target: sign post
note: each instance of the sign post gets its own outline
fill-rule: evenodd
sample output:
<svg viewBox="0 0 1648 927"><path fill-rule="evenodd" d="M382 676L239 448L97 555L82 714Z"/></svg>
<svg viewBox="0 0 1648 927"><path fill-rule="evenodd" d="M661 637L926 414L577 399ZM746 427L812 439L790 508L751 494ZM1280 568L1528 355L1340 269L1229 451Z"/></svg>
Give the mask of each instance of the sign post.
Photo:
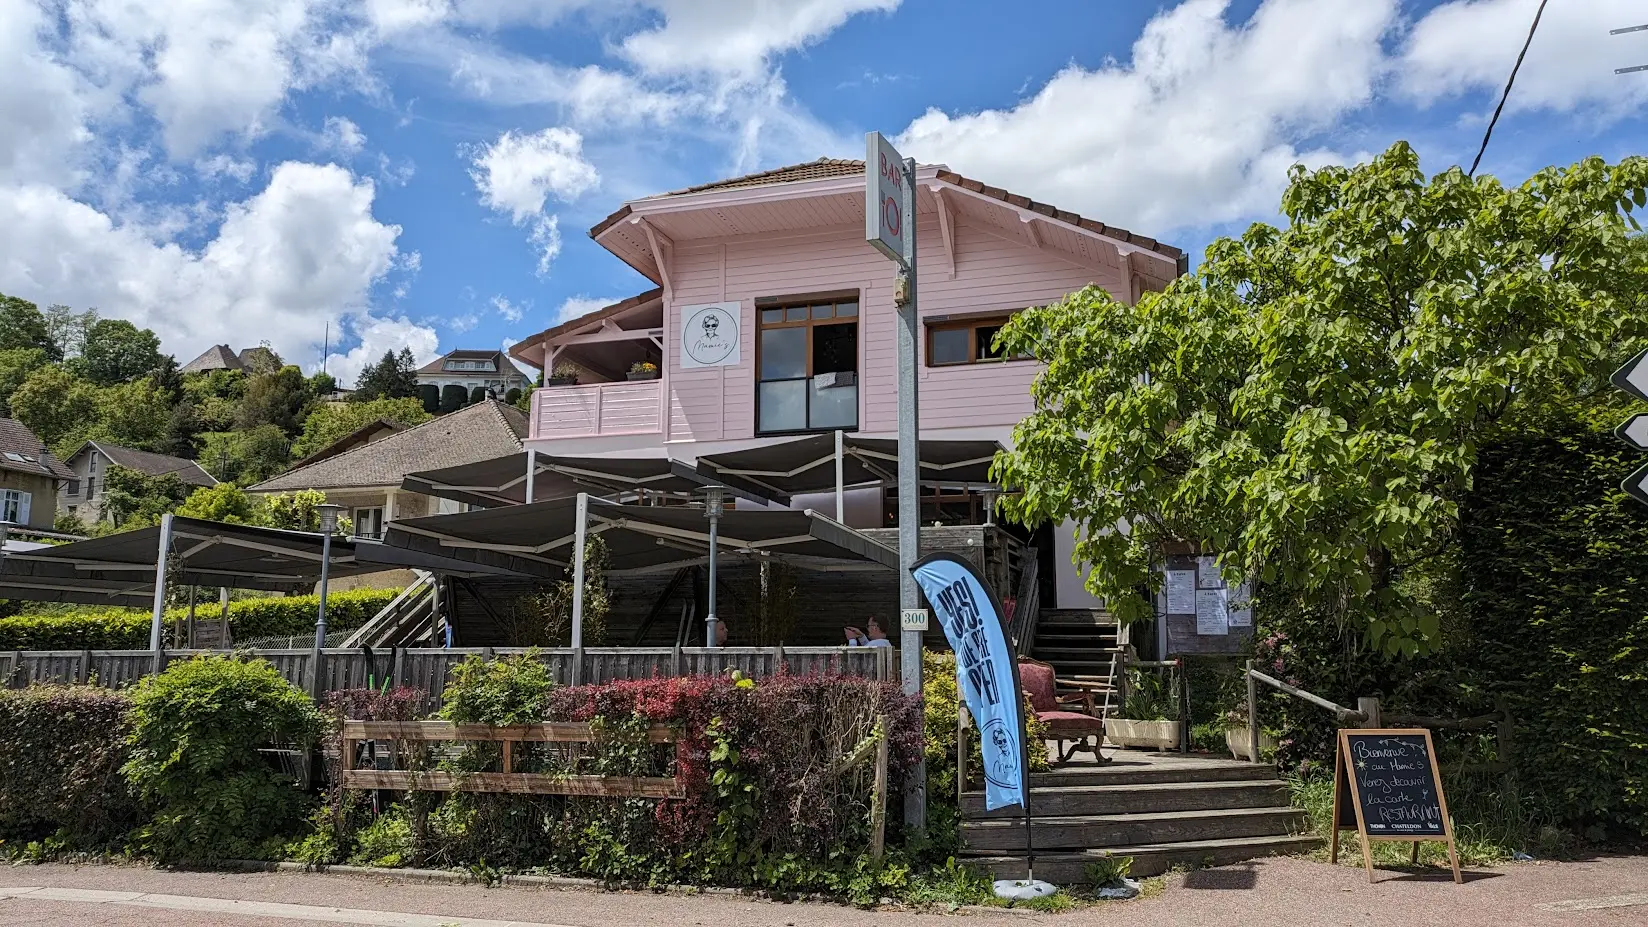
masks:
<svg viewBox="0 0 1648 927"><path fill-rule="evenodd" d="M1330 852L1332 860L1337 863L1340 830L1357 830L1369 882L1375 880L1370 844L1374 840L1412 842L1411 861L1417 862L1420 841L1446 842L1455 883L1462 883L1455 840L1430 733L1424 729L1339 730L1333 805L1334 824Z"/></svg>
<svg viewBox="0 0 1648 927"><path fill-rule="evenodd" d="M917 289L915 161L905 159L878 131L866 136L866 240L898 266L893 300L897 311L898 385L898 511L901 613L922 607L913 569L919 557L919 438L917 384ZM903 628L900 635L900 675L904 693L918 696L922 690L922 632ZM911 784L905 795L905 824L914 832L925 830L925 762L921 761L908 779Z"/></svg>
<svg viewBox="0 0 1648 927"><path fill-rule="evenodd" d="M1610 379L1613 385L1641 401L1648 402L1648 349L1644 349L1616 371ZM1648 451L1648 414L1637 414L1624 422L1614 431L1617 437L1641 451ZM1648 505L1648 464L1644 464L1625 478L1621 487L1625 492L1643 504Z"/></svg>

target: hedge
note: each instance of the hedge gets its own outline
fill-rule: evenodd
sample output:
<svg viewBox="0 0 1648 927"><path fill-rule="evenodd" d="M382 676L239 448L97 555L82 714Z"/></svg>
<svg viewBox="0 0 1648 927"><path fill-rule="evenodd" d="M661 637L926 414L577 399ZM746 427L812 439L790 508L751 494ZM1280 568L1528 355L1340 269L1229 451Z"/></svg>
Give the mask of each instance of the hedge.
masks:
<svg viewBox="0 0 1648 927"><path fill-rule="evenodd" d="M18 615L0 619L0 650L114 650L147 649L152 616L136 609L111 608L56 614ZM235 640L306 634L314 629L319 598L313 595L242 599L230 602L229 619ZM360 626L390 602L401 590L364 589L328 593L328 629L347 630ZM174 607L165 612L168 624L184 620L188 610ZM216 604L196 608L197 618L214 618L219 613Z"/></svg>
<svg viewBox="0 0 1648 927"><path fill-rule="evenodd" d="M18 691L0 690L0 844L52 839L68 849L99 849L119 840L138 820L138 805L120 771L127 759L130 699L126 694L97 688L38 686Z"/></svg>

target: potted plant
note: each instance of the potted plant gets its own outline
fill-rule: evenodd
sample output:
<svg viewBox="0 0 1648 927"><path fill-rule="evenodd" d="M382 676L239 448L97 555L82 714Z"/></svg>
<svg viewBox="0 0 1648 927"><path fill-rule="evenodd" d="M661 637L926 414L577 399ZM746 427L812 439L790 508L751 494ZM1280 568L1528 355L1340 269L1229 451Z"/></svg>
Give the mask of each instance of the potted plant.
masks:
<svg viewBox="0 0 1648 927"><path fill-rule="evenodd" d="M1121 707L1121 717L1106 718L1105 731L1107 739L1117 746L1164 750L1177 749L1182 736L1182 722L1170 719L1174 706L1173 695L1166 681L1157 675L1134 670L1129 675L1129 691Z"/></svg>
<svg viewBox="0 0 1648 927"><path fill-rule="evenodd" d="M655 380L660 376L660 370L658 365L647 361L642 361L631 366L628 371L628 380L633 381Z"/></svg>
<svg viewBox="0 0 1648 927"><path fill-rule="evenodd" d="M1228 711L1224 714L1226 744L1233 757L1239 759L1252 760L1250 732L1245 704L1242 708ZM1261 755L1276 749L1278 745L1277 738L1264 732L1261 727L1259 738L1259 748Z"/></svg>
<svg viewBox="0 0 1648 927"><path fill-rule="evenodd" d="M546 385L552 387L578 385L579 368L572 364L564 363L556 366L548 377Z"/></svg>

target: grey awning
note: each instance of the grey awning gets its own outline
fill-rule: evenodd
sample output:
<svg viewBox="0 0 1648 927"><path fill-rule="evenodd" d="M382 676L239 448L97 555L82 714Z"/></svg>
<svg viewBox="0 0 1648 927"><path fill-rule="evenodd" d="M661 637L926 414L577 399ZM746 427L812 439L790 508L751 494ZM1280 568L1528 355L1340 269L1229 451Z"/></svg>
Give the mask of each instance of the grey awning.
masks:
<svg viewBox="0 0 1648 927"><path fill-rule="evenodd" d="M820 434L755 448L699 457L695 469L703 477L787 504L791 495L830 492L836 488L834 434ZM1001 445L993 441L958 441L929 439L919 442L920 481L925 484L994 486L988 471ZM879 482L897 483L898 441L847 436L843 438L843 486L856 486Z"/></svg>
<svg viewBox="0 0 1648 927"><path fill-rule="evenodd" d="M702 488L708 481L692 468L666 458L576 458L538 454L533 497L538 502L574 497L580 491L599 496L620 496L647 493L687 494ZM402 483L402 489L486 508L525 503L527 456L525 452L466 465L407 474Z"/></svg>
<svg viewBox="0 0 1648 927"><path fill-rule="evenodd" d="M516 557L562 571L570 565L576 518L576 499L563 499L473 512L392 522L388 527L385 544L490 565L500 565ZM811 511L744 511L728 509L719 520L719 551L723 558L774 557L828 565L876 565L896 570L897 552L852 529ZM591 499L587 529L605 540L612 571L651 571L704 561L708 548L708 522L701 507L624 505Z"/></svg>

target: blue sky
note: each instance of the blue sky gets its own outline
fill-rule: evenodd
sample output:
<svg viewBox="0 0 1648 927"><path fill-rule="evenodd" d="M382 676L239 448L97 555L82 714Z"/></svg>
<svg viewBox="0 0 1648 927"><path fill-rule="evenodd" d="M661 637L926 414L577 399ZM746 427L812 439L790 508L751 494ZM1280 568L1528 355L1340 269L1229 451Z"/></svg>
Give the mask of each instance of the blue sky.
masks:
<svg viewBox="0 0 1648 927"><path fill-rule="evenodd" d="M1288 164L1357 161L1403 137L1416 145L1432 170L1470 160L1538 0L1263 0L952 2L930 0L214 0L135 5L117 0L0 0L0 60L9 61L0 112L0 292L98 310L155 328L182 361L210 344L270 342L291 361L318 367L323 331L332 331L330 368L345 379L385 349L409 345L422 359L455 347L495 347L650 284L588 240L585 230L628 198L825 155L860 156L864 131L882 129L915 157L1199 252L1212 237L1272 217ZM1612 68L1648 62L1648 32L1611 38L1608 29L1648 21L1642 0L1566 0L1551 4L1482 168L1512 182L1547 164L1640 153L1648 136L1648 73L1615 76Z"/></svg>

